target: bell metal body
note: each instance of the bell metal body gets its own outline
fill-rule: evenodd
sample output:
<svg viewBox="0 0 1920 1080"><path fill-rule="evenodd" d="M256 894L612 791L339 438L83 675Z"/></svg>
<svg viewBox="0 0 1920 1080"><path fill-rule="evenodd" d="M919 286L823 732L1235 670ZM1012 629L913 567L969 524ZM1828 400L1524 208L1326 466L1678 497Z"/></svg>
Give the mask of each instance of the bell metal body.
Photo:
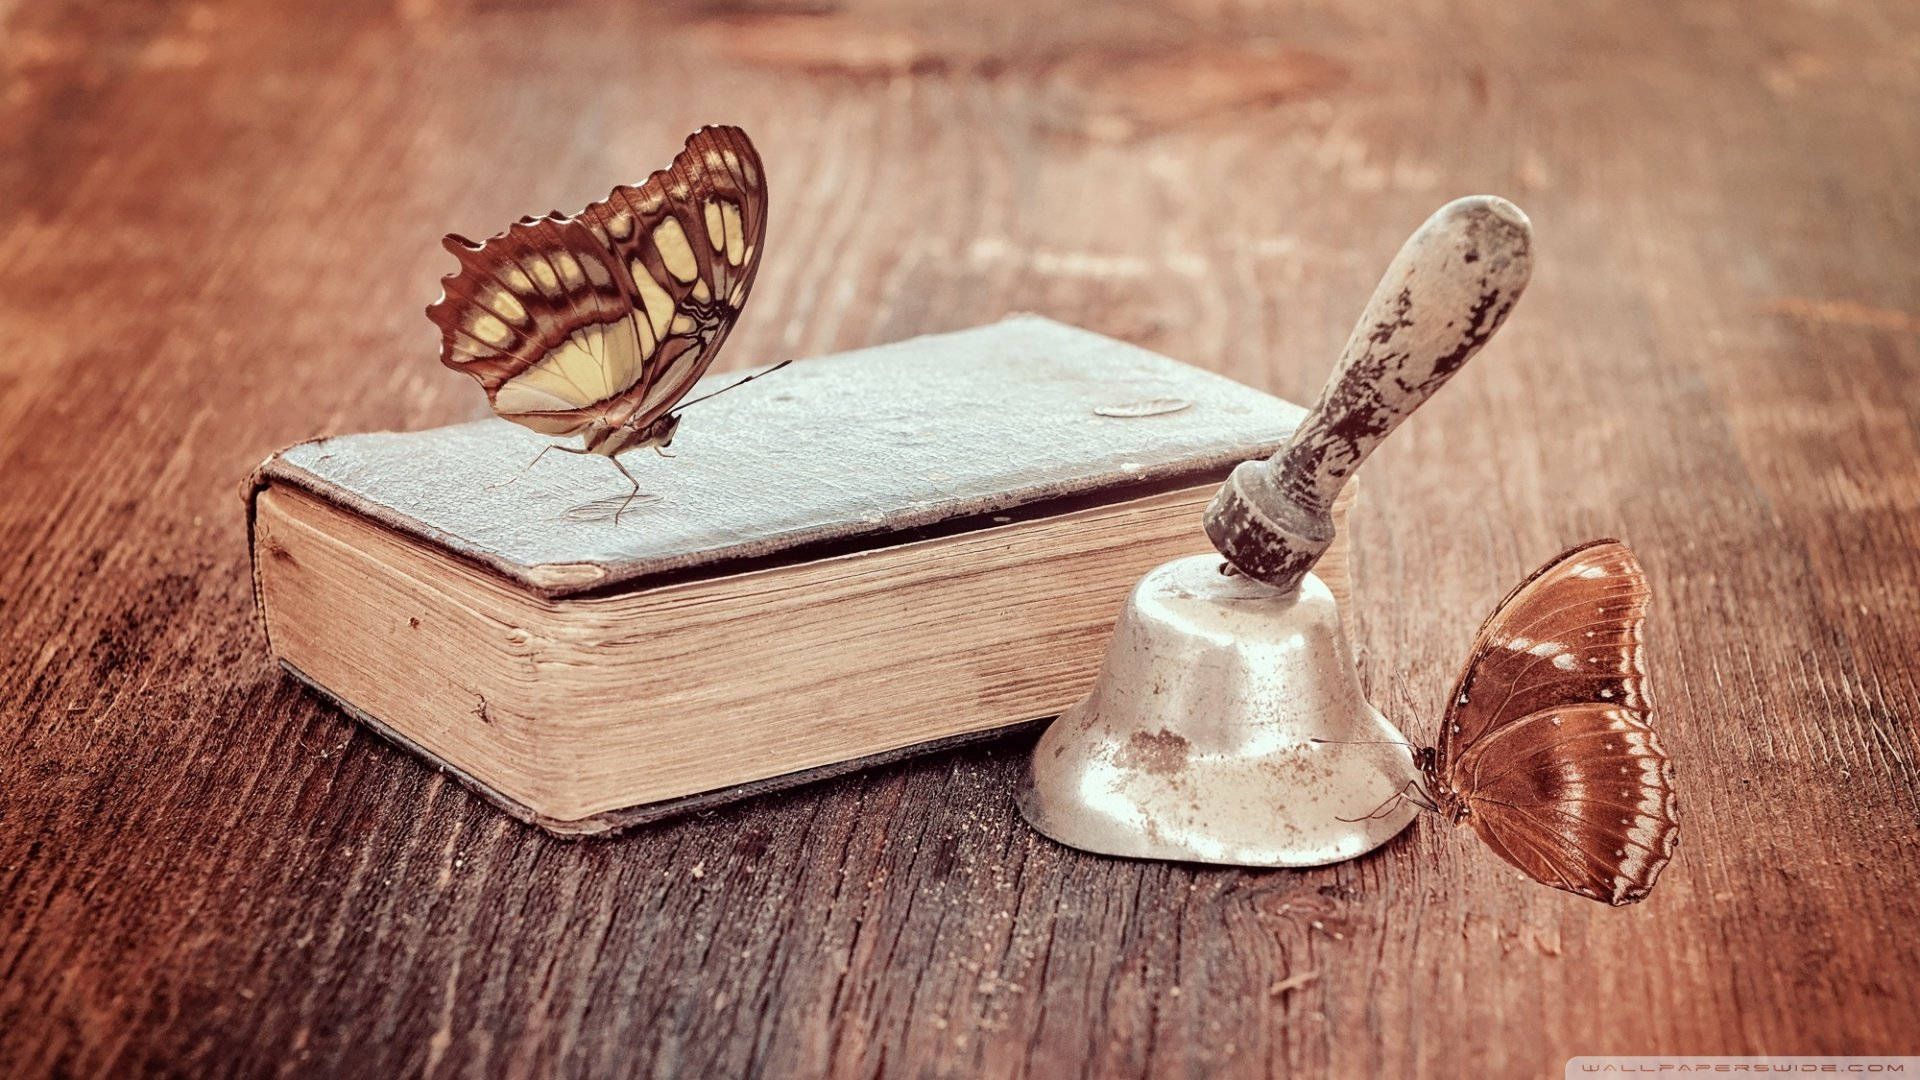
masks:
<svg viewBox="0 0 1920 1080"><path fill-rule="evenodd" d="M1038 744L1017 799L1024 815L1040 832L1071 846L1112 855L1265 866L1310 866L1352 858L1383 843L1413 820L1418 807L1394 796L1416 780L1413 761L1398 732L1363 697L1333 594L1311 573L1290 593L1224 570L1220 556L1204 554L1166 564L1147 574L1131 595L1113 637L1099 681L1090 695L1051 725Z"/></svg>

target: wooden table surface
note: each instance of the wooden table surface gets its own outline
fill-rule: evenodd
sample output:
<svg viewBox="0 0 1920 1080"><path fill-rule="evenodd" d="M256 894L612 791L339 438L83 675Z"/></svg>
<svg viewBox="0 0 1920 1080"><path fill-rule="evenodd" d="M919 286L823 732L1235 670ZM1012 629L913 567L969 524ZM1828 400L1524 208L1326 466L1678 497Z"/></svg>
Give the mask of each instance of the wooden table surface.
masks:
<svg viewBox="0 0 1920 1080"><path fill-rule="evenodd" d="M32 1076L1131 1075L1556 1076L1575 1053L1920 1052L1920 743L1920 180L1920 8L1910 2L1361 3L1356 0L840 6L835 0L723 0L703 7L491 0L0 3L0 1075ZM771 246L723 367L854 347L1035 310L1307 399L1399 240L1440 202L1471 191L1507 194L1532 214L1540 269L1505 332L1372 461L1354 528L1357 643L1375 702L1423 739L1479 618L1513 580L1568 542L1618 533L1640 551L1658 593L1649 654L1683 790L1684 846L1647 903L1617 910L1525 883L1467 833L1426 817L1375 855L1311 872L1252 872L1094 858L1036 837L1010 803L1020 744L944 755L596 842L560 842L512 822L277 673L252 613L238 482L270 450L321 433L429 426L483 415L478 389L440 366L424 307L451 266L441 233L487 234L523 212L575 208L662 163L704 121L740 122L757 137L772 178Z"/></svg>

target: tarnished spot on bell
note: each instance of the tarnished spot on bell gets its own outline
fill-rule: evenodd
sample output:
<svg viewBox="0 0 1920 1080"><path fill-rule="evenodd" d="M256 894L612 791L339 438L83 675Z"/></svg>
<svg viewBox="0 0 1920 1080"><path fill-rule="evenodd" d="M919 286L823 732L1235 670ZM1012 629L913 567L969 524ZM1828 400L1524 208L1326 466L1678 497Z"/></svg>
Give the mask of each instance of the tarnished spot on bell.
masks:
<svg viewBox="0 0 1920 1080"><path fill-rule="evenodd" d="M1524 214L1502 199L1482 196L1457 200L1438 210L1404 245L1376 289L1312 412L1273 458L1239 465L1205 512L1206 534L1237 574L1224 573L1221 555L1196 556L1157 567L1130 595L1092 694L1054 722L1038 742L1017 797L1022 813L1039 831L1069 845L1113 855L1266 866L1315 866L1357 856L1387 841L1417 814L1418 774L1404 737L1365 700L1333 596L1309 570L1334 540L1331 507L1345 482L1384 438L1455 373L1498 329L1531 276L1531 229Z"/></svg>
<svg viewBox="0 0 1920 1080"><path fill-rule="evenodd" d="M1363 697L1332 593L1310 573L1291 595L1244 576L1223 574L1221 557L1207 554L1167 563L1146 575L1128 600L1092 694L1055 722L1040 739L1017 797L1024 816L1041 832L1068 845L1106 854L1248 865L1305 866L1350 859L1383 843L1413 819L1418 807L1394 796L1416 780L1414 765L1397 732Z"/></svg>

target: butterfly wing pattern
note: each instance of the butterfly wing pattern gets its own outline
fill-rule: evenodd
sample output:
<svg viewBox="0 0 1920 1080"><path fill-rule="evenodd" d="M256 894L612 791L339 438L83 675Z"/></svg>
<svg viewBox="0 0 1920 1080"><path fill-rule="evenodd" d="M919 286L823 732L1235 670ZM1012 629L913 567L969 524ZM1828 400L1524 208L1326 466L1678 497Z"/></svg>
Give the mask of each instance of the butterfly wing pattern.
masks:
<svg viewBox="0 0 1920 1080"><path fill-rule="evenodd" d="M640 187L620 186L579 214L525 218L481 244L450 234L443 244L461 263L427 313L442 332L442 363L476 377L498 415L548 435L585 437L584 451L606 455L670 442L678 421L671 411L710 366L748 298L763 245L767 202L762 162L743 130L708 126L691 135L668 169L653 173Z"/></svg>
<svg viewBox="0 0 1920 1080"><path fill-rule="evenodd" d="M1632 551L1617 540L1599 540L1569 550L1532 575L1504 599L1482 627L1447 707L1437 751L1423 754L1427 785L1441 812L1456 822L1466 821L1496 853L1541 883L1620 906L1644 899L1677 846L1677 804L1672 766L1650 725L1652 706L1642 652L1642 629L1651 591Z"/></svg>

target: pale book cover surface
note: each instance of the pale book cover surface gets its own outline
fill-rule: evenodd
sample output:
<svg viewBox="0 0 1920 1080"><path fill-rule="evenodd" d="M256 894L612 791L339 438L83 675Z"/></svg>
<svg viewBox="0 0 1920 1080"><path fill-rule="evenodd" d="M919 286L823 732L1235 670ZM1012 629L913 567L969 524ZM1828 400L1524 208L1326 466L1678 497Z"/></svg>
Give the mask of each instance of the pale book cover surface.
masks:
<svg viewBox="0 0 1920 1080"><path fill-rule="evenodd" d="M287 449L262 467L263 480L290 482L483 563L543 595L560 596L670 571L773 554L823 540L879 536L962 517L1215 471L1279 447L1305 411L1251 387L1125 343L1033 315L802 362L761 381L689 411L668 459L644 452L624 458L649 498L614 521L591 508L629 490L607 463L554 454L520 479L507 483L551 439L495 418L426 433L367 433L311 441ZM697 397L741 377L710 375L690 396Z"/></svg>

